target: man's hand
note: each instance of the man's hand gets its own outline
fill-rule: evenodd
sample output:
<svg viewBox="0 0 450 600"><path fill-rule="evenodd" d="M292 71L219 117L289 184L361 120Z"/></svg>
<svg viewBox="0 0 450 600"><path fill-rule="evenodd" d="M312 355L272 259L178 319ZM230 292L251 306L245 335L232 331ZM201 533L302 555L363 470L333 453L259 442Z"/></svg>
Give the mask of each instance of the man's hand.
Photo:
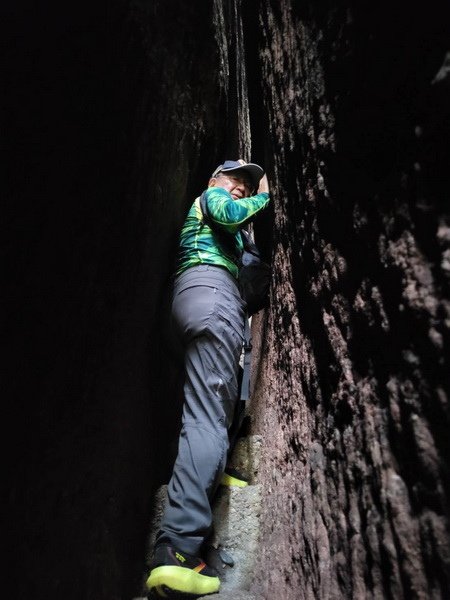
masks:
<svg viewBox="0 0 450 600"><path fill-rule="evenodd" d="M261 179L259 183L258 189L258 193L265 192L269 193L269 187L268 180L266 175L264 175Z"/></svg>
<svg viewBox="0 0 450 600"><path fill-rule="evenodd" d="M264 175L260 180L258 188L257 193L265 192L269 193L269 189L268 180L266 175ZM241 159L238 159L237 162L238 162L242 165L243 165L247 164L245 160Z"/></svg>

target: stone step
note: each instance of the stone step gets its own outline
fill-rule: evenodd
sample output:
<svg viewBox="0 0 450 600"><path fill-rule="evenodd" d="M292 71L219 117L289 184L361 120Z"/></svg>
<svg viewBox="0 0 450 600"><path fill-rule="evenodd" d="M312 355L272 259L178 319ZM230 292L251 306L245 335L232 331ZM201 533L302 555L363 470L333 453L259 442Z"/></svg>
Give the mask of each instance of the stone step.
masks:
<svg viewBox="0 0 450 600"><path fill-rule="evenodd" d="M198 598L198 600L264 600L258 598L250 592L242 591L235 591L231 592L220 592L216 594L212 594ZM148 600L146 596L144 597L138 597L132 599L134 600Z"/></svg>
<svg viewBox="0 0 450 600"><path fill-rule="evenodd" d="M250 484L256 483L259 468L262 443L262 436L256 435L252 435L237 439L235 447L232 456L232 461L233 467L248 477Z"/></svg>
<svg viewBox="0 0 450 600"><path fill-rule="evenodd" d="M218 570L221 578L221 589L223 593L233 591L244 591L248 589L251 582L259 535L259 520L261 505L261 490L259 485L250 485L244 488L234 487L220 487L213 505L214 525L215 523L212 544L215 550L205 556L206 562ZM224 551L233 559L234 565L230 566L221 561L220 553Z"/></svg>
<svg viewBox="0 0 450 600"><path fill-rule="evenodd" d="M216 594L213 594L199 598L198 600L262 600L264 599L259 599L254 595L249 592L241 591L235 591L231 592L220 592Z"/></svg>
<svg viewBox="0 0 450 600"><path fill-rule="evenodd" d="M230 592L220 592L216 594L212 594L198 598L198 600L264 600L258 598L250 592L242 591L234 591ZM133 598L132 600L148 600L147 596Z"/></svg>

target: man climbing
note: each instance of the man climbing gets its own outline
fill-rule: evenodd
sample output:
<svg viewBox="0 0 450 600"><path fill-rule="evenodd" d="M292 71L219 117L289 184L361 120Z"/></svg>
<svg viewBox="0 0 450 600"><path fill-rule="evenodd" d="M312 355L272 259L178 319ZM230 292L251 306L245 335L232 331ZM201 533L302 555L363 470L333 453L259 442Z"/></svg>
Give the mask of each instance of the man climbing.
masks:
<svg viewBox="0 0 450 600"><path fill-rule="evenodd" d="M179 594L201 596L219 591L220 582L215 570L207 566L201 557L202 545L212 528L211 500L225 469L229 444L228 433L238 396L238 376L247 306L240 296L237 280L242 241L239 231L269 204L269 192L267 179L261 166L241 160L235 161L227 160L215 170L209 181L205 195L210 219L214 220L214 231L204 221L199 198L194 201L182 229L173 291L172 318L174 329L184 349L185 374L183 415L177 456L167 491L168 495L164 513L156 541L147 587L153 594L163 597ZM223 229L224 237L217 233L217 227Z"/></svg>

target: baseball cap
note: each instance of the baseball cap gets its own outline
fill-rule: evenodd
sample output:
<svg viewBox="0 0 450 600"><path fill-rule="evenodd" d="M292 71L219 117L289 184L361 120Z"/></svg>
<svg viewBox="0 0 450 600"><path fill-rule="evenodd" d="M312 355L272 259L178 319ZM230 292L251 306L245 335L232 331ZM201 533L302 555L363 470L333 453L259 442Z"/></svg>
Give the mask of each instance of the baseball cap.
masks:
<svg viewBox="0 0 450 600"><path fill-rule="evenodd" d="M259 181L260 181L264 174L264 170L258 165L254 163L250 163L242 164L236 161L226 160L224 163L218 166L213 173L211 177L216 177L219 172L229 173L240 172L246 173L250 180L253 185L254 189L258 188Z"/></svg>

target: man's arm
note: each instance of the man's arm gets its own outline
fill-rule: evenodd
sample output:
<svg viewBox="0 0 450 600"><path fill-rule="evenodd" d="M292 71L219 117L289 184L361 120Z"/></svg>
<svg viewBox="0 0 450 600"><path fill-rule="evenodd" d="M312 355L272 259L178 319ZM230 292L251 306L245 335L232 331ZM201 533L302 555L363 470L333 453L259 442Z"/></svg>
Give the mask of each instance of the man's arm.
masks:
<svg viewBox="0 0 450 600"><path fill-rule="evenodd" d="M234 200L228 191L218 187L211 187L206 190L206 199L208 206L210 217L218 226L231 233L235 233L247 223L251 221L258 213L266 207L270 200L268 192L259 192L255 195L250 197Z"/></svg>
<svg viewBox="0 0 450 600"><path fill-rule="evenodd" d="M254 196L237 200L233 200L232 196L224 188L213 187L206 189L206 200L208 206L210 217L218 226L231 233L235 233L249 222L262 210L266 207L270 200L269 193L269 189L267 176L265 174L260 180L257 192ZM242 164L246 164L242 158L237 161Z"/></svg>

